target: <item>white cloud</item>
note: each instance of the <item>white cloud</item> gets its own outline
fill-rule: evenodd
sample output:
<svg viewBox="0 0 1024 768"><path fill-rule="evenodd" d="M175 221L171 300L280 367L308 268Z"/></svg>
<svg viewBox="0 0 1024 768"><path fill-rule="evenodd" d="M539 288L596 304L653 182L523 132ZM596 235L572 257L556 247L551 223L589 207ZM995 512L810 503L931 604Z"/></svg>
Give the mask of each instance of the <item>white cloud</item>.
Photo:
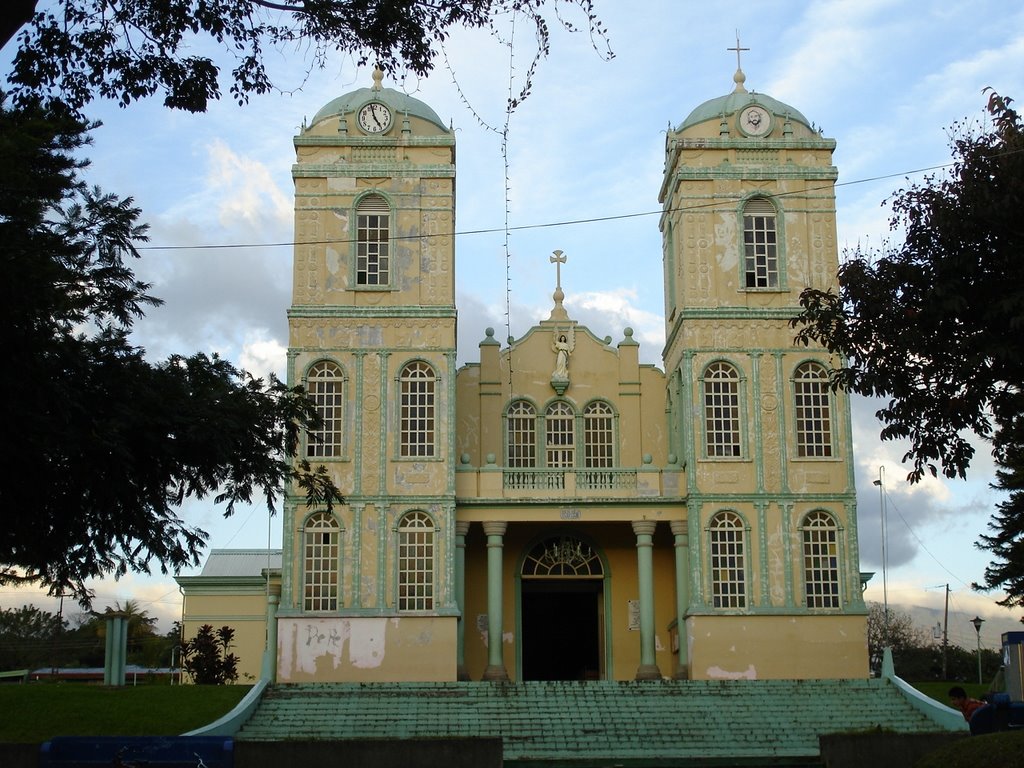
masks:
<svg viewBox="0 0 1024 768"><path fill-rule="evenodd" d="M266 331L261 329L247 334L246 340L243 344L239 360L240 367L256 377L265 377L272 373L284 382L286 376L286 361L287 347L275 338L268 338Z"/></svg>
<svg viewBox="0 0 1024 768"><path fill-rule="evenodd" d="M292 214L292 201L276 185L267 166L250 157L237 154L223 140L217 139L207 146L209 165L207 180L210 190L219 198L217 208L221 225L229 229L236 229L239 225L254 227L258 231L266 229L263 221L268 218L274 223L288 225Z"/></svg>

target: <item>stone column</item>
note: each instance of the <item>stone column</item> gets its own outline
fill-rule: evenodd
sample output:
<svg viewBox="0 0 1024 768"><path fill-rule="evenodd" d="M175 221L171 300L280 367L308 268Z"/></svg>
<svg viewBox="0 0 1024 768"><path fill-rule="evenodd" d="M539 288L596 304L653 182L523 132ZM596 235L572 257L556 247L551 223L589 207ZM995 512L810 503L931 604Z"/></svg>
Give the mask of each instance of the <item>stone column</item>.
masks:
<svg viewBox="0 0 1024 768"><path fill-rule="evenodd" d="M106 620L104 679L104 685L111 686L124 686L128 635L128 614L123 612L114 612L107 614L102 614Z"/></svg>
<svg viewBox="0 0 1024 768"><path fill-rule="evenodd" d="M687 634L685 622L689 601L689 566L688 527L687 522L678 520L670 522L670 527L674 537L675 564L676 600L676 627L679 645L676 667L673 674L675 679L688 679L689 675Z"/></svg>
<svg viewBox="0 0 1024 768"><path fill-rule="evenodd" d="M455 577L455 599L459 614L457 625L457 679L461 681L470 679L465 667L464 653L465 649L465 631L466 627L465 602L465 556L466 536L470 526L470 522L455 522L455 561L454 565Z"/></svg>
<svg viewBox="0 0 1024 768"><path fill-rule="evenodd" d="M641 659L635 678L641 680L661 679L662 675L656 663L655 650L654 623L653 558L653 536L656 526L656 521L636 521L631 524L637 540L639 598L640 608L640 631Z"/></svg>
<svg viewBox="0 0 1024 768"><path fill-rule="evenodd" d="M486 681L507 681L509 678L503 662L503 642L502 638L503 622L503 537L507 528L507 522L483 522L484 531L487 537L488 595L488 664L482 677Z"/></svg>

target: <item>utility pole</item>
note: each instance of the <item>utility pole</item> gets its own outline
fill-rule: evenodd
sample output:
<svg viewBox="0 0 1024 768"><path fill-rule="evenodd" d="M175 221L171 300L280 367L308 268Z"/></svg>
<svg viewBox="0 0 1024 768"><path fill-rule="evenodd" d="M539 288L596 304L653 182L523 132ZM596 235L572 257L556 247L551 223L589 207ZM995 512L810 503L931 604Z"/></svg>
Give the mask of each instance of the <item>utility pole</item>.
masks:
<svg viewBox="0 0 1024 768"><path fill-rule="evenodd" d="M887 561L888 557L887 546L887 525L885 501L884 474L884 466L879 466L879 479L872 484L879 487L880 503L882 568L883 578L884 622L884 638L883 646L889 644L889 614L887 590Z"/></svg>
<svg viewBox="0 0 1024 768"><path fill-rule="evenodd" d="M943 681L948 680L947 672L948 640L948 609L950 588L948 582L945 586L945 604L943 630L942 655L942 677Z"/></svg>

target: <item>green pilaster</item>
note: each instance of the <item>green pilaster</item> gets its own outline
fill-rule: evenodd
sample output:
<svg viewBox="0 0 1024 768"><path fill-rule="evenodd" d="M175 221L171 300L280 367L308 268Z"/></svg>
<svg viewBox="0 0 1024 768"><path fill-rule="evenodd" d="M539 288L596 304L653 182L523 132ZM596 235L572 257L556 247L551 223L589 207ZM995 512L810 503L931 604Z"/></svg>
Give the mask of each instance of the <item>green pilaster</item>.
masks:
<svg viewBox="0 0 1024 768"><path fill-rule="evenodd" d="M780 505L781 511L782 540L784 544L783 549L784 582L786 607L791 608L796 608L793 574L793 552L795 547L799 546L802 554L802 543L793 539L794 505L791 501Z"/></svg>
<svg viewBox="0 0 1024 768"><path fill-rule="evenodd" d="M352 538L352 606L359 609L363 604L361 591L362 557L361 547L362 543L362 527L364 504L353 504L351 508L353 533Z"/></svg>
<svg viewBox="0 0 1024 768"><path fill-rule="evenodd" d="M763 449L764 441L763 428L761 414L761 394L760 352L749 352L752 376L753 427L755 439L751 454L755 462L756 489L758 493L765 493L765 474L764 470L765 454Z"/></svg>
<svg viewBox="0 0 1024 768"><path fill-rule="evenodd" d="M387 494L387 471L389 466L387 457L389 441L389 432L386 425L396 423L398 419L392 420L387 405L393 402L394 398L389 397L389 379L388 362L392 352L386 351L378 351L380 373L378 394L380 398L382 418L383 422L380 428L381 438L379 443L378 470L378 495L382 496Z"/></svg>
<svg viewBox="0 0 1024 768"><path fill-rule="evenodd" d="M670 527L674 537L675 572L676 590L676 626L679 643L676 668L673 675L677 679L687 679L689 675L688 647L685 622L689 601L689 540L686 522L677 520L670 523Z"/></svg>
<svg viewBox="0 0 1024 768"><path fill-rule="evenodd" d="M653 547L653 536L656 526L656 521L633 521L632 527L636 537L639 599L640 607L640 633L641 655L640 664L636 673L636 680L652 680L661 678L661 673L656 663L654 627Z"/></svg>
<svg viewBox="0 0 1024 768"><path fill-rule="evenodd" d="M691 496L687 501L688 515L688 529L691 546L696 543L696 556L691 556L690 565L691 610L706 610L707 606L702 565L707 555L706 548L706 538L703 534L702 522L704 511L704 502Z"/></svg>
<svg viewBox="0 0 1024 768"><path fill-rule="evenodd" d="M774 351L777 387L776 395L778 399L777 416L777 425L779 436L779 456L781 485L780 492L786 494L791 492L789 482L787 445L788 429L785 419L787 397L786 384L787 380L784 375L783 360L783 351Z"/></svg>
<svg viewBox="0 0 1024 768"><path fill-rule="evenodd" d="M680 399L680 412L675 415L676 419L682 422L686 465L687 493L691 495L698 493L696 474L697 464L697 452L694 432L693 413L699 412L693 385L693 363L695 352L688 350L683 354L682 391Z"/></svg>
<svg viewBox="0 0 1024 768"><path fill-rule="evenodd" d="M760 588L758 600L761 607L768 607L770 603L770 592L767 523L767 514L768 502L763 500L755 503L758 522L758 558L760 565Z"/></svg>
<svg viewBox="0 0 1024 768"><path fill-rule="evenodd" d="M354 450L353 495L360 496L363 492L363 473L364 469L363 454L363 425L361 419L361 410L357 408L357 416L355 420ZM364 388L365 351L354 351L353 356L355 360L355 402L360 403L364 402L365 393Z"/></svg>
<svg viewBox="0 0 1024 768"><path fill-rule="evenodd" d="M469 680L468 673L465 666L465 631L466 627L465 604L465 573L466 539L470 524L462 521L454 523L455 548L455 559L454 570L456 606L459 612L457 624L457 674L459 680Z"/></svg>
<svg viewBox="0 0 1024 768"><path fill-rule="evenodd" d="M266 642L261 671L261 677L266 680L275 681L277 670L277 640L278 634L277 615L279 596L272 594L268 594L267 599L266 619L267 623L266 634Z"/></svg>

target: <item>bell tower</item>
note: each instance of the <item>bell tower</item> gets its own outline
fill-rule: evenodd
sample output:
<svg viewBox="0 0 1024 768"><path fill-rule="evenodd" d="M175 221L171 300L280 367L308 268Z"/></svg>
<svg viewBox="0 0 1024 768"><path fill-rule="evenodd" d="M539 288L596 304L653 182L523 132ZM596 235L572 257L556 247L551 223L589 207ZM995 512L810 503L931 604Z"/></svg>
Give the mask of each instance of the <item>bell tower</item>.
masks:
<svg viewBox="0 0 1024 768"><path fill-rule="evenodd" d="M689 629L711 639L693 653L692 665L699 670L716 648L732 648L744 631L738 618L761 614L762 637L784 637L775 653L815 656L805 642L822 631L858 669L864 650L841 638L861 636L864 609L860 587L849 401L844 393L828 387L826 350L794 346L789 320L798 313L801 290L833 286L839 262L836 243L834 140L826 138L798 110L767 95L747 89L736 43L737 65L731 93L702 103L667 134L661 191L666 333L665 359L671 450L685 461L689 545L693 553L687 612ZM785 614L790 624L767 625ZM831 625L823 619L849 613Z"/></svg>
<svg viewBox="0 0 1024 768"><path fill-rule="evenodd" d="M285 504L279 654L290 661L278 671L281 681L309 679L318 664L315 651L303 645L308 631L334 659L331 672L316 679L455 679L455 604L452 567L454 532L454 420L456 313L454 298L455 136L427 104L382 84L383 73L377 70L371 86L342 95L324 106L295 138L295 247L288 359L288 384L305 388L316 403L324 424L303 438L302 455L315 465L324 464L345 497L345 504L331 511L307 509L298 488ZM415 662L396 649L430 636Z"/></svg>

